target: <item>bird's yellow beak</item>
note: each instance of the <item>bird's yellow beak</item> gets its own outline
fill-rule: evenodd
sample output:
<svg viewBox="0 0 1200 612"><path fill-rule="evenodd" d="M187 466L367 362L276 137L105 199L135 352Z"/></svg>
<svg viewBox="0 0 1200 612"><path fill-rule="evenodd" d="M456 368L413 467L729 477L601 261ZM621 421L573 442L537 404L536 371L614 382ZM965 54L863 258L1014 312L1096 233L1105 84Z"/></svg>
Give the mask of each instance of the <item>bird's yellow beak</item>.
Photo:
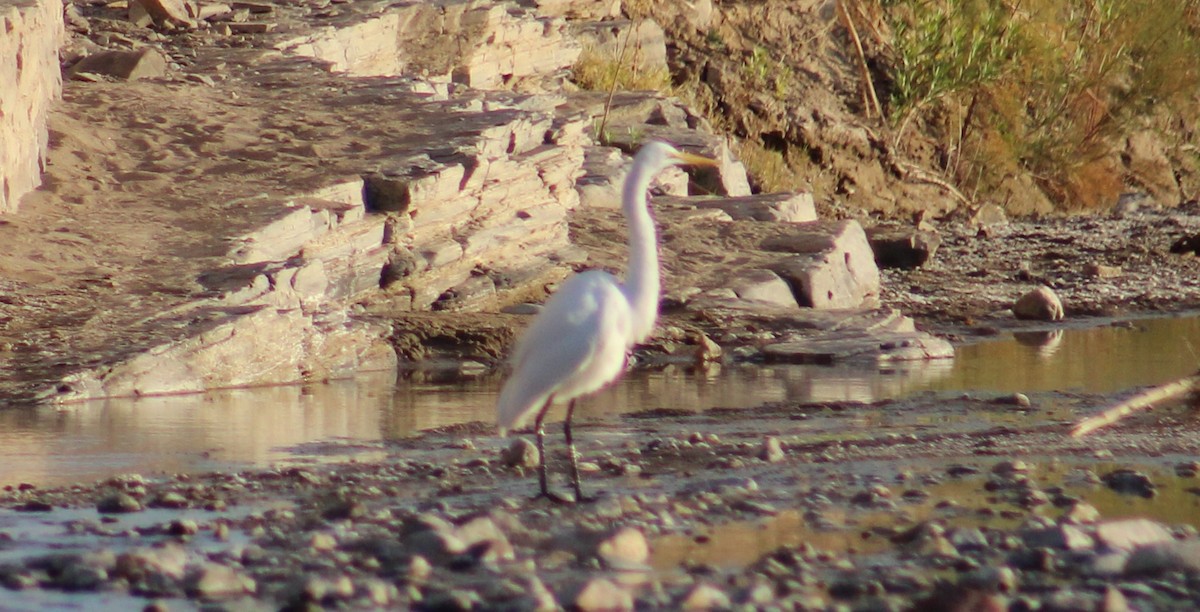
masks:
<svg viewBox="0 0 1200 612"><path fill-rule="evenodd" d="M702 156L684 152L676 152L672 154L678 161L678 163L685 165L707 167L718 167L720 163L716 160Z"/></svg>

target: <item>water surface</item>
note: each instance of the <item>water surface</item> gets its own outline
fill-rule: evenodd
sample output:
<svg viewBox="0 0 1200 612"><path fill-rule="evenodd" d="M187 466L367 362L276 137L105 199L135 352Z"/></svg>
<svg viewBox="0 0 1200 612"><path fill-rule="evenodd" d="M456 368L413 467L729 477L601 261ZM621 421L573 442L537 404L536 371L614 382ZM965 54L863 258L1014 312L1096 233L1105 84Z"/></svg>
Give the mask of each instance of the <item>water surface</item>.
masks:
<svg viewBox="0 0 1200 612"><path fill-rule="evenodd" d="M403 438L425 429L470 421L491 421L501 377L485 376L445 383L444 372L368 373L357 378L320 385L228 390L198 395L97 401L64 407L0 410L0 486L27 482L42 486L100 479L121 473L171 473L260 466L297 458L312 458L318 442L335 442L343 452L356 442ZM775 401L810 402L853 401L868 402L930 391L944 392L999 393L1069 390L1104 393L1167 381L1196 371L1200 344L1200 316L1137 319L1089 328L1024 332L960 347L955 359L894 365L778 366L748 365L714 367L701 371L678 367L632 375L613 388L583 402L579 414L584 419L658 408L700 410L716 407L748 407Z"/></svg>

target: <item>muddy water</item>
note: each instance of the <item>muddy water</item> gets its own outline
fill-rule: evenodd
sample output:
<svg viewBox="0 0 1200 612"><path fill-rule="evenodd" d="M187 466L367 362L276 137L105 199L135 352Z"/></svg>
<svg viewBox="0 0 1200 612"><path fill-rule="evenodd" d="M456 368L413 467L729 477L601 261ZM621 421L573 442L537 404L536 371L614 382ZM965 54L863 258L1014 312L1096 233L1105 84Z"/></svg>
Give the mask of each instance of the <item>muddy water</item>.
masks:
<svg viewBox="0 0 1200 612"><path fill-rule="evenodd" d="M488 375L447 384L445 372L371 373L354 380L321 385L221 391L202 395L103 401L60 408L0 410L0 485L27 483L46 485L92 480L123 473L193 472L237 466L260 466L287 460L319 460L325 453L369 455L383 452L376 446L355 443L400 438L425 429L462 422L490 420L501 378ZM1091 328L1027 332L960 347L956 359L894 366L727 366L698 371L674 367L630 376L619 385L585 402L579 414L589 418L658 408L699 410L715 407L747 407L769 402L875 401L925 391L1007 392L1049 390L1113 391L1161 382L1194 371L1200 361L1200 316L1134 320Z"/></svg>

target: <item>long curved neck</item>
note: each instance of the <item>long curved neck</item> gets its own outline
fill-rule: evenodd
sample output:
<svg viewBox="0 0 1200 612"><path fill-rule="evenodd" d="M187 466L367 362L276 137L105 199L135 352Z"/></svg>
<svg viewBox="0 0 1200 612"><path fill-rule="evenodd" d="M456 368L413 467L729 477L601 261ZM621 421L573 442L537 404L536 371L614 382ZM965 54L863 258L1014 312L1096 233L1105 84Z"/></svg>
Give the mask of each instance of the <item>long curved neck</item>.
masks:
<svg viewBox="0 0 1200 612"><path fill-rule="evenodd" d="M646 201L648 188L656 169L642 167L636 163L634 168L627 177L623 189L624 213L627 219L629 230L629 251L628 266L623 291L630 304L633 315L633 331L632 340L636 343L645 340L652 332L657 318L661 284L656 229Z"/></svg>

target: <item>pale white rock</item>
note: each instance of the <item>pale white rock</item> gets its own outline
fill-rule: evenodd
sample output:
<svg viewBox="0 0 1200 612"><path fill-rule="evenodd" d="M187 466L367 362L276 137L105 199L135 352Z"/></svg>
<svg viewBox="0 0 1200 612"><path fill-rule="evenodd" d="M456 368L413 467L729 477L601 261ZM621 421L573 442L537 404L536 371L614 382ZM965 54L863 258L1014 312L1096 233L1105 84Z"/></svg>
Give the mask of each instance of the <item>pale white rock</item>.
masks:
<svg viewBox="0 0 1200 612"><path fill-rule="evenodd" d="M708 583L699 583L692 587L679 603L679 609L684 610L721 610L730 608L731 601L728 595L718 587Z"/></svg>
<svg viewBox="0 0 1200 612"><path fill-rule="evenodd" d="M1050 321L1061 321L1064 317L1064 308L1058 296L1050 287L1041 286L1023 295L1017 300L1012 308L1014 315L1019 319Z"/></svg>
<svg viewBox="0 0 1200 612"><path fill-rule="evenodd" d="M0 60L0 215L16 210L20 198L40 185L48 147L47 119L51 102L61 96L62 76L59 64L59 50L65 39L63 4L56 0L0 0L0 20L4 25L0 30Z"/></svg>
<svg viewBox="0 0 1200 612"><path fill-rule="evenodd" d="M782 192L769 194L759 194L737 197L706 197L672 198L663 201L690 206L700 209L720 210L726 213L730 219L797 223L814 221L818 219L811 192Z"/></svg>
<svg viewBox="0 0 1200 612"><path fill-rule="evenodd" d="M645 535L641 530L631 527L621 527L600 541L596 550L597 555L607 566L618 569L643 568L648 561L650 556L649 544Z"/></svg>
<svg viewBox="0 0 1200 612"><path fill-rule="evenodd" d="M879 297L880 276L870 245L862 228L855 220L807 225L807 230L795 232L764 247L769 249L798 254L780 263L777 270L794 288L801 306L823 309L857 308L870 304Z"/></svg>
<svg viewBox="0 0 1200 612"><path fill-rule="evenodd" d="M580 53L579 43L567 32L567 24L561 18L541 16L531 9L474 0L440 0L391 5L384 13L359 14L351 12L333 19L326 28L282 41L275 46L281 50L330 62L333 69L355 76L384 76L406 74L423 74L483 89L510 88L529 79L554 77L573 65Z"/></svg>
<svg viewBox="0 0 1200 612"><path fill-rule="evenodd" d="M572 608L585 612L607 611L618 612L633 610L633 596L628 590L605 578L595 577L575 586L568 599Z"/></svg>
<svg viewBox="0 0 1200 612"><path fill-rule="evenodd" d="M729 287L733 289L739 299L755 302L760 302L774 306L785 308L795 308L799 306L789 284L777 274L768 270L756 269L738 271L729 282Z"/></svg>
<svg viewBox="0 0 1200 612"><path fill-rule="evenodd" d="M1138 547L1174 541L1174 537L1168 529L1159 523L1145 518L1127 519L1103 522L1096 526L1096 538L1109 549L1130 551Z"/></svg>

